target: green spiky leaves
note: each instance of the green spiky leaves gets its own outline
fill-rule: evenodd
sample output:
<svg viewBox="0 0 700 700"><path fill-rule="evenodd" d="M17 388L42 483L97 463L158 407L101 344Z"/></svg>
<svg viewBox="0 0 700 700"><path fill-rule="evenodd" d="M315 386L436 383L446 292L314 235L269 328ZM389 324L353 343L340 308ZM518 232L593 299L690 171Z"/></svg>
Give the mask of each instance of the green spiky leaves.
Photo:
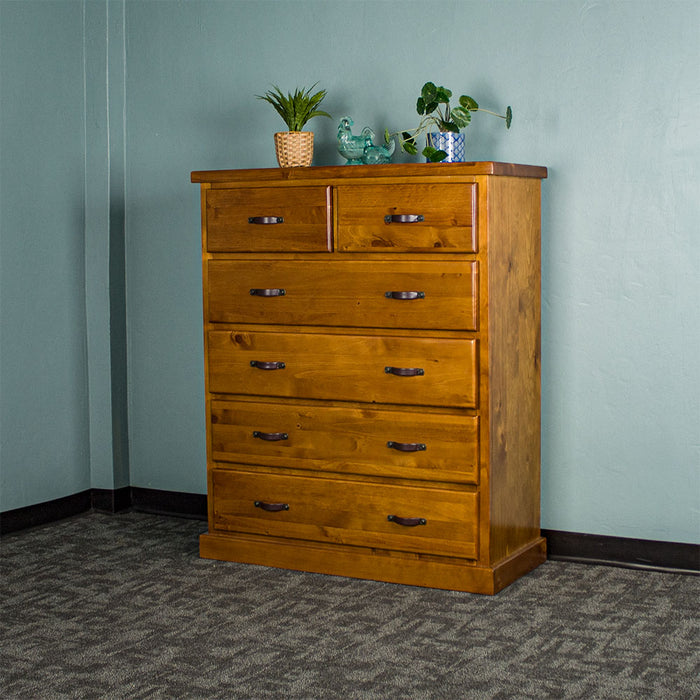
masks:
<svg viewBox="0 0 700 700"><path fill-rule="evenodd" d="M263 95L256 95L256 97L271 104L281 117L290 131L301 131L306 123L311 119L318 116L332 117L329 113L319 109L321 103L327 94L324 89L312 94L317 82L309 88L297 88L294 93L284 94L277 86L273 85L273 89L268 91Z"/></svg>

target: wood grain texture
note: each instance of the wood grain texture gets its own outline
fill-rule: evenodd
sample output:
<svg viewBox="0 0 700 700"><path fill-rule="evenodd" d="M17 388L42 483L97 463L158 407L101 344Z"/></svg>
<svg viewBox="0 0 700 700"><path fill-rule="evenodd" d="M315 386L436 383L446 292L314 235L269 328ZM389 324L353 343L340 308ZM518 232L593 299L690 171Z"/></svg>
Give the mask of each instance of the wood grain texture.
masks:
<svg viewBox="0 0 700 700"><path fill-rule="evenodd" d="M415 262L335 260L307 260L300 271L299 262L274 259L211 260L208 265L209 291L209 316L212 321L239 324L260 323L273 324L360 327L475 330L477 326L477 262ZM251 296L250 289L283 289L285 294L273 297ZM386 293L416 292L424 296L415 299L387 298Z"/></svg>
<svg viewBox="0 0 700 700"><path fill-rule="evenodd" d="M437 557L406 552L298 540L292 541L278 538L232 533L218 533L211 531L200 536L200 555L205 558L220 559L282 568L442 589L490 595L494 595L511 583L545 561L544 540L538 540L522 550L515 556L493 567L474 565L473 560L448 557Z"/></svg>
<svg viewBox="0 0 700 700"><path fill-rule="evenodd" d="M547 177L547 168L540 166L484 161L480 162L448 163L429 164L423 163L392 164L361 166L331 166L300 168L276 168L206 171L195 171L191 173L191 183L207 183L214 185L245 182L259 185L273 183L278 185L302 183L312 180L321 180L330 184L356 179L368 179L375 181L395 182L405 178L411 180L424 177L430 181L459 179L485 175L504 175L542 179Z"/></svg>
<svg viewBox="0 0 700 700"><path fill-rule="evenodd" d="M477 402L476 340L398 335L370 336L294 332L288 328L283 332L264 332L242 327L231 330L212 330L209 334L209 387L212 392L268 396L441 406L475 407ZM284 369L264 370L251 366L251 362L284 362ZM386 372L387 367L425 372L417 376L397 376Z"/></svg>
<svg viewBox="0 0 700 700"><path fill-rule="evenodd" d="M207 249L214 252L237 251L275 251L292 250L312 252L330 250L330 193L326 186L296 188L293 192L269 188L232 188L224 190L209 190L206 199L206 213L208 234ZM252 223L250 218L279 220L279 223Z"/></svg>
<svg viewBox="0 0 700 700"><path fill-rule="evenodd" d="M396 582L493 594L545 560L545 545L539 531L540 181L546 168L499 163L465 163L246 170L191 174L193 181L202 183L209 531L201 540L201 556ZM274 216L283 210L286 228L255 226L274 232L251 238L248 216ZM422 221L408 223L384 218L421 214Z"/></svg>
<svg viewBox="0 0 700 700"><path fill-rule="evenodd" d="M431 252L474 252L476 248L473 214L474 184L434 184L422 183L417 184L363 185L342 186L337 187L337 207L336 214L338 250L349 252L390 250L394 252L414 251ZM392 221L392 217L410 217L408 222Z"/></svg>
<svg viewBox="0 0 700 700"><path fill-rule="evenodd" d="M321 406L316 403L293 405L270 402L212 401L211 432L212 456L215 461L240 462L330 472L364 474L382 477L461 483L476 483L478 478L478 415L429 414L417 411L399 412L395 410L364 407ZM288 436L284 439L269 441L254 437L256 431L266 433L282 433ZM424 449L405 451L389 447L389 441L405 445L422 444Z"/></svg>
<svg viewBox="0 0 700 700"><path fill-rule="evenodd" d="M215 470L214 475L214 529L298 539L332 542L393 550L475 558L477 549L477 499L473 492L411 486L313 478L237 470ZM389 520L389 516L410 519L421 519L424 523L414 526L405 526ZM283 503L286 508L269 513L255 503Z"/></svg>
<svg viewBox="0 0 700 700"><path fill-rule="evenodd" d="M540 313L540 181L496 177L488 187L488 293L490 298L488 325L489 350L490 476L490 502L491 558L496 561L506 558L539 536L540 518Z"/></svg>

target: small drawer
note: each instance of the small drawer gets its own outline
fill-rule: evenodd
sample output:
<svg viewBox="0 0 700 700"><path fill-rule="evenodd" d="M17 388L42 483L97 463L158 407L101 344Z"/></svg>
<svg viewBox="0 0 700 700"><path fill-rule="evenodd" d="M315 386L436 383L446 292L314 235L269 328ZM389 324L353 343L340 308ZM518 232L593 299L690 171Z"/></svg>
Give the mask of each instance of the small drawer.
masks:
<svg viewBox="0 0 700 700"><path fill-rule="evenodd" d="M479 456L479 418L473 415L455 415L308 405L291 405L260 402L213 401L211 408L211 434L212 456L215 461L245 463L422 480L477 484Z"/></svg>
<svg viewBox="0 0 700 700"><path fill-rule="evenodd" d="M476 184L452 184L420 184L339 186L337 192L337 232L338 250L345 252L417 252L454 253L477 252L475 217Z"/></svg>
<svg viewBox="0 0 700 700"><path fill-rule="evenodd" d="M270 187L250 188L212 189L206 193L207 248L212 252L277 252L281 251L326 252L331 250L330 190L327 186L307 187L274 188Z"/></svg>
<svg viewBox="0 0 700 700"><path fill-rule="evenodd" d="M476 348L477 340L437 337L340 335L336 334L278 332L259 332L247 330L223 330L209 332L209 391L215 393L231 393L266 396L474 408L477 401Z"/></svg>
<svg viewBox="0 0 700 700"><path fill-rule="evenodd" d="M212 260L208 264L209 291L208 302L209 320L213 322L396 328L477 330L477 262L308 261Z"/></svg>
<svg viewBox="0 0 700 700"><path fill-rule="evenodd" d="M214 527L219 530L343 544L476 559L477 554L478 505L476 492L414 487L283 475L240 470L216 470L212 472Z"/></svg>

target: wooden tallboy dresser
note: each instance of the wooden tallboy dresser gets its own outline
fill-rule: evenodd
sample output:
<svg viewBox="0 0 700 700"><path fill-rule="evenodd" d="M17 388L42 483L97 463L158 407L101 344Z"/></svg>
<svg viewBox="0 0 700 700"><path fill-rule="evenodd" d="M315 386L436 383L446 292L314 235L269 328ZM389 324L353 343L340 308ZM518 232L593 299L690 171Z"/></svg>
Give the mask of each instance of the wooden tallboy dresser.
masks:
<svg viewBox="0 0 700 700"><path fill-rule="evenodd" d="M208 531L199 540L202 557L425 586L493 594L545 560L545 542L540 535L540 189L546 168L489 162L449 164L403 164L193 172L192 181L201 185L208 474Z"/></svg>

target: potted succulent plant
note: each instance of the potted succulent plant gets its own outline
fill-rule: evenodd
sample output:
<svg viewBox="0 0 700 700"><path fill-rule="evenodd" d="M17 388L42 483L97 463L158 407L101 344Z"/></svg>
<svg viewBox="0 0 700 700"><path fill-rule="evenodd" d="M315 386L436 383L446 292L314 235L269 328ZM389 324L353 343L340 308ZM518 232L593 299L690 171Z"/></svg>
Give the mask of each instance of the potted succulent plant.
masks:
<svg viewBox="0 0 700 700"><path fill-rule="evenodd" d="M310 166L313 158L313 132L301 130L309 120L318 116L331 117L328 113L319 109L320 104L326 96L326 90L321 90L313 93L316 83L309 88L297 88L294 93L285 94L276 86L262 95L255 95L260 99L265 101L272 105L284 121L288 128L288 132L279 132L274 134L277 158L280 167Z"/></svg>
<svg viewBox="0 0 700 700"><path fill-rule="evenodd" d="M415 107L421 119L416 129L391 134L385 130L385 139L388 143L393 136L398 136L402 150L413 155L418 153L417 137L426 133L426 146L422 152L428 162L452 161L452 162L464 160L464 134L460 131L471 123L472 112L482 111L505 120L506 128L510 128L512 117L511 106L507 107L505 115L481 108L471 96L461 95L458 100L459 105L451 108L452 91L428 81L423 86Z"/></svg>

